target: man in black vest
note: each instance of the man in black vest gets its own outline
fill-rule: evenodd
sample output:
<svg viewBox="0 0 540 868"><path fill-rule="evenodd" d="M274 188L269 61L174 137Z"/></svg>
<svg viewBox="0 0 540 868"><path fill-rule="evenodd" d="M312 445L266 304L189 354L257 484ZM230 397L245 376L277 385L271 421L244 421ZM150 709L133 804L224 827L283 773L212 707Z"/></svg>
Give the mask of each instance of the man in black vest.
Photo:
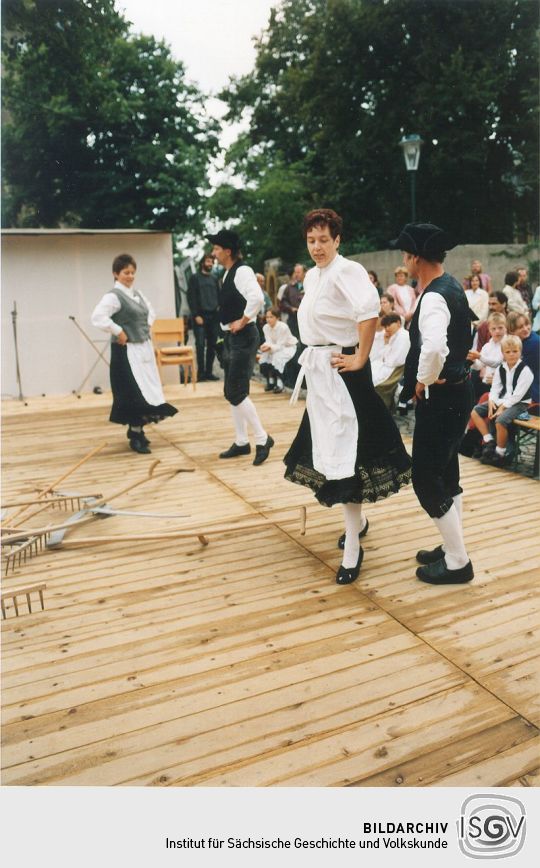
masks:
<svg viewBox="0 0 540 868"><path fill-rule="evenodd" d="M213 257L206 253L200 261L198 273L192 274L188 283L187 296L193 323L197 357L198 380L217 381L219 378L213 374L213 365L217 340L220 328L219 323L219 290L217 280L212 273L213 263Z"/></svg>
<svg viewBox="0 0 540 868"><path fill-rule="evenodd" d="M432 224L407 224L390 246L403 252L403 261L410 275L424 287L411 322L409 333L411 345L405 364L404 385L399 401L416 400L416 413L412 460L412 483L420 504L432 519L440 532L444 543L433 550L420 550L416 557L422 565L417 571L418 579L433 584L466 583L474 577L473 568L464 545L462 525L462 489L459 484L458 448L463 437L473 404L472 390L466 357L472 343L470 318L467 299L460 283L445 271L442 264L448 250L456 246L443 230Z"/></svg>
<svg viewBox="0 0 540 868"><path fill-rule="evenodd" d="M257 313L263 303L263 294L252 269L243 263L240 253L240 238L234 231L223 229L216 234L206 236L213 245L212 255L225 270L220 296L220 315L221 327L225 333L223 359L225 377L224 394L231 407L235 431L235 440L229 449L219 454L221 459L226 459L249 454L251 449L248 437L248 426L253 430L256 447L256 453L253 464L260 465L267 459L274 441L262 426L255 407L249 396L249 386L260 341L256 321Z"/></svg>

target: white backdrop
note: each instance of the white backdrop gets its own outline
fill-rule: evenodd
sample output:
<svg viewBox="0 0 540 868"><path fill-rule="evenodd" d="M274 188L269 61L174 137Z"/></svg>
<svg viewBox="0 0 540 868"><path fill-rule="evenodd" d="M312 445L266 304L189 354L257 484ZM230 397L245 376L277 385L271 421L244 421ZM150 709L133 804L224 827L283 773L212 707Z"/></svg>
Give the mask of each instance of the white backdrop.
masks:
<svg viewBox="0 0 540 868"><path fill-rule="evenodd" d="M73 316L88 335L103 349L108 342L107 335L91 326L90 319L93 308L102 295L112 287L111 265L115 255L126 252L134 257L138 265L136 285L151 301L159 317L175 317L172 241L170 233L157 233L145 231L3 230L2 236L2 396L18 396L12 321L13 301L17 306L17 329L22 386L24 396L66 394L78 389L98 355L69 318ZM109 389L109 369L101 360L82 391L91 391L96 386Z"/></svg>

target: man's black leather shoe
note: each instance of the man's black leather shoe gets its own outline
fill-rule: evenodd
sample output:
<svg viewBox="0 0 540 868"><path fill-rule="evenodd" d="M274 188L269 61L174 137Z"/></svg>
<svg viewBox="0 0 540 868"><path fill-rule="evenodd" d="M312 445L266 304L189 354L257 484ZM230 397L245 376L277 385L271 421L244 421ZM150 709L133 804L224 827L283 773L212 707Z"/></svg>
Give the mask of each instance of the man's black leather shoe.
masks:
<svg viewBox="0 0 540 868"><path fill-rule="evenodd" d="M205 380L214 382L219 381L220 378L212 373L210 374L205 375Z"/></svg>
<svg viewBox="0 0 540 868"><path fill-rule="evenodd" d="M219 454L219 458L224 459L232 458L244 455L250 454L251 450L250 444L240 445L233 443L229 449Z"/></svg>
<svg viewBox="0 0 540 868"><path fill-rule="evenodd" d="M275 388L275 383L273 382L268 381L265 386L264 389L265 392L273 392Z"/></svg>
<svg viewBox="0 0 540 868"><path fill-rule="evenodd" d="M364 528L360 531L358 535L359 539L363 538L367 534L369 527L369 522L366 516L366 522ZM344 549L345 543L345 538L346 534L344 532L338 540L338 549Z"/></svg>
<svg viewBox="0 0 540 868"><path fill-rule="evenodd" d="M345 585L354 582L358 577L364 554L362 547L360 545L359 557L356 565L352 568L346 568L341 564L336 574L336 583L340 585Z"/></svg>
<svg viewBox="0 0 540 868"><path fill-rule="evenodd" d="M263 463L268 457L270 450L274 444L273 438L269 434L265 444L256 446L256 455L254 460L253 465L257 466Z"/></svg>
<svg viewBox="0 0 540 868"><path fill-rule="evenodd" d="M444 558L445 553L441 544L432 550L419 550L416 555L417 561L422 564L429 564L434 563Z"/></svg>
<svg viewBox="0 0 540 868"><path fill-rule="evenodd" d="M417 577L424 582L437 585L448 584L462 584L471 581L474 577L474 573L471 561L461 568L452 570L448 569L445 559L443 558L436 562L418 568L416 572Z"/></svg>

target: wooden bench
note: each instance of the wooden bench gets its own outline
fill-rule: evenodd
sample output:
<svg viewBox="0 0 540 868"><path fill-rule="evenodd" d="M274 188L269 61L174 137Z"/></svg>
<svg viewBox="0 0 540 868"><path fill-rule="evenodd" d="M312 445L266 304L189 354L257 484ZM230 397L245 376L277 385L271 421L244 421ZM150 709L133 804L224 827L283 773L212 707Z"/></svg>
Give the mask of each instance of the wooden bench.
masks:
<svg viewBox="0 0 540 868"><path fill-rule="evenodd" d="M514 464L517 464L520 459L523 445L531 440L535 439L535 449L533 471L536 478L539 474L539 450L540 428L540 417L536 416L532 416L527 420L516 419L512 422L516 429L516 437L515 442L516 446Z"/></svg>

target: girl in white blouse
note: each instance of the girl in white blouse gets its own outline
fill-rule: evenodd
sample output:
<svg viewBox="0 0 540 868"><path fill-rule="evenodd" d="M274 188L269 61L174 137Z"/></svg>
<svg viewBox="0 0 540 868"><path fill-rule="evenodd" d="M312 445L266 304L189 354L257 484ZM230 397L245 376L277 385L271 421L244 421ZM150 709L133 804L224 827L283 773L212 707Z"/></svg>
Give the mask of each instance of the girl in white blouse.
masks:
<svg viewBox="0 0 540 868"><path fill-rule="evenodd" d="M156 363L150 332L155 316L152 306L146 297L133 288L136 272L136 261L128 254L121 254L114 259L112 269L115 282L112 290L106 293L94 309L91 319L93 325L111 335L111 352L110 375L113 403L110 416L110 422L128 426L127 435L131 449L139 453L150 453L149 442L144 433L144 424L156 422L177 413L177 409L165 401Z"/></svg>
<svg viewBox="0 0 540 868"><path fill-rule="evenodd" d="M310 487L321 504L329 506L342 502L345 516L345 536L337 543L344 548L343 560L336 576L337 584L348 584L357 578L364 555L358 539L367 532L368 523L362 512L362 502L375 501L396 492L410 481L410 461L391 416L373 387L369 357L379 310L378 294L362 265L338 255L342 225L342 219L332 209L319 209L309 213L303 221L308 250L316 266L305 275L304 298L298 312L300 339L306 347L299 359L301 368L291 402L295 402L304 377L307 382L307 407L298 432L285 458L286 476L290 481Z"/></svg>
<svg viewBox="0 0 540 868"><path fill-rule="evenodd" d="M261 372L266 375L267 381L266 391L272 391L276 393L282 393L284 386L282 376L285 366L295 355L298 341L289 328L287 324L280 321L281 314L279 308L271 308L265 313L266 323L263 327L265 342L261 345L259 362Z"/></svg>

